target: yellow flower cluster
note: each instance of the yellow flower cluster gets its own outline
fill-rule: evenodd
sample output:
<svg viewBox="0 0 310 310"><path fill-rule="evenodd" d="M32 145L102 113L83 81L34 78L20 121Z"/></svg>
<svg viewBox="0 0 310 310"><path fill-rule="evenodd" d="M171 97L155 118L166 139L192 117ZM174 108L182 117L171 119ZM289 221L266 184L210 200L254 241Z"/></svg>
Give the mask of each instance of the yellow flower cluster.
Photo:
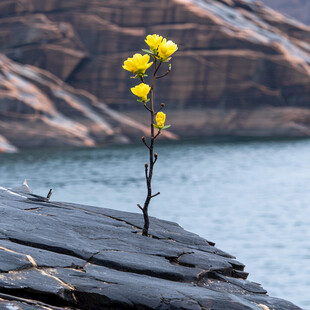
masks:
<svg viewBox="0 0 310 310"><path fill-rule="evenodd" d="M147 96L151 88L150 86L144 83L140 83L140 84L132 88L131 89L132 93L138 97L141 99L139 100L145 101L147 100Z"/></svg>
<svg viewBox="0 0 310 310"><path fill-rule="evenodd" d="M153 63L153 62L148 63L150 59L150 56L146 54L144 55L142 55L138 53L135 53L132 58L129 58L125 61L123 66L122 67L126 70L131 72L136 75L141 75L143 76L145 72Z"/></svg>
<svg viewBox="0 0 310 310"><path fill-rule="evenodd" d="M128 58L124 63L122 67L126 70L132 73L137 77L140 77L142 81L146 71L151 65L152 67L153 62L149 62L150 60L150 54L154 60L158 59L162 62L166 62L170 60L170 56L175 52L176 52L178 48L176 44L170 40L168 41L164 38L156 34L147 36L145 41L149 47L151 51L143 50L148 53L144 55L137 53L133 55L133 57ZM150 86L144 83L142 83L132 88L131 89L132 93L138 97L140 101L148 101L147 96L150 90Z"/></svg>
<svg viewBox="0 0 310 310"><path fill-rule="evenodd" d="M170 40L168 42L167 39L160 36L156 34L152 34L154 35L149 35L147 36L145 41L149 47L152 53L153 52L155 56L155 57L161 60L162 61L167 61L170 56L175 52L178 50L177 44Z"/></svg>
<svg viewBox="0 0 310 310"><path fill-rule="evenodd" d="M156 116L157 127L158 129L162 129L165 125L166 114L162 112L158 112Z"/></svg>

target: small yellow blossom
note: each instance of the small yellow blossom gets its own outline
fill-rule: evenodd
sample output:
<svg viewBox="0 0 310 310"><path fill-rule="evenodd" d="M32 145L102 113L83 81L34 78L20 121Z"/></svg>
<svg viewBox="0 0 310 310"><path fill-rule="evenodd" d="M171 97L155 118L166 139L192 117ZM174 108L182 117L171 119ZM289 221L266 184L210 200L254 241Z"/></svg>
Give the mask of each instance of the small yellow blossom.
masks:
<svg viewBox="0 0 310 310"><path fill-rule="evenodd" d="M139 100L145 101L147 100L147 96L151 88L148 84L142 83L140 83L140 84L132 88L131 89L132 93L138 97L141 99Z"/></svg>
<svg viewBox="0 0 310 310"><path fill-rule="evenodd" d="M148 63L150 59L150 56L146 54L147 55L142 55L138 53L135 53L132 58L129 58L125 61L123 66L122 67L126 70L131 72L136 75L144 75L145 72L153 63L154 62Z"/></svg>
<svg viewBox="0 0 310 310"><path fill-rule="evenodd" d="M162 112L158 112L156 116L157 127L161 129L165 126L165 124L166 114Z"/></svg>
<svg viewBox="0 0 310 310"><path fill-rule="evenodd" d="M158 56L161 61L163 61L167 59L169 57L175 52L176 52L178 48L176 44L172 41L171 40L167 41L166 39L163 39L162 43L159 45L158 50Z"/></svg>
<svg viewBox="0 0 310 310"><path fill-rule="evenodd" d="M154 35L149 35L147 36L145 41L149 47L152 52L156 54L156 52L163 39L163 37L156 34L152 34Z"/></svg>

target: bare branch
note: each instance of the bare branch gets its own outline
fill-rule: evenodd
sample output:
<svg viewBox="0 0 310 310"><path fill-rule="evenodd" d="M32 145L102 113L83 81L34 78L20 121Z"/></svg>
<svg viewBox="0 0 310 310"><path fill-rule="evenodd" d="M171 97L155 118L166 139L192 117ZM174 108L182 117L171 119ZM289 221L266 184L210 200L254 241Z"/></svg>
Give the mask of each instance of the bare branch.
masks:
<svg viewBox="0 0 310 310"><path fill-rule="evenodd" d="M146 106L146 103L144 103L144 107L150 112L152 113L152 110Z"/></svg>
<svg viewBox="0 0 310 310"><path fill-rule="evenodd" d="M154 76L155 78L156 74L160 67L162 63L161 61L158 66L154 72Z"/></svg>
<svg viewBox="0 0 310 310"><path fill-rule="evenodd" d="M137 205L142 212L143 212L143 208L139 205L141 204L137 204Z"/></svg>
<svg viewBox="0 0 310 310"><path fill-rule="evenodd" d="M171 68L170 65L166 73L160 76L156 77L156 79L159 79L164 77L168 75L171 71Z"/></svg>
<svg viewBox="0 0 310 310"><path fill-rule="evenodd" d="M156 153L154 153L154 157L155 159L153 163L153 166L155 164L158 158L158 154Z"/></svg>
<svg viewBox="0 0 310 310"><path fill-rule="evenodd" d="M159 195L161 193L159 192L155 194L150 197L153 198Z"/></svg>
<svg viewBox="0 0 310 310"><path fill-rule="evenodd" d="M165 106L164 102L163 104L162 102L160 107L156 112L156 114L162 110Z"/></svg>
<svg viewBox="0 0 310 310"><path fill-rule="evenodd" d="M154 136L154 140L160 135L161 131L162 130L158 130L158 133Z"/></svg>
<svg viewBox="0 0 310 310"><path fill-rule="evenodd" d="M150 150L150 148L146 142L145 137L144 135L142 138L142 141L146 147Z"/></svg>
<svg viewBox="0 0 310 310"><path fill-rule="evenodd" d="M47 201L49 201L52 194L52 189L49 190L46 200L47 198Z"/></svg>

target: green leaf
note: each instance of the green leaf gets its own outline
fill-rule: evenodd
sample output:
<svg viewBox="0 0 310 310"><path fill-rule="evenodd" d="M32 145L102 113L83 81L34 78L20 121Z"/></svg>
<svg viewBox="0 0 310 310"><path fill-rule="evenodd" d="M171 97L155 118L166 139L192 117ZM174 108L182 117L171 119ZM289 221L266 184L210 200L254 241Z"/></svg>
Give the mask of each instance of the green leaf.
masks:
<svg viewBox="0 0 310 310"><path fill-rule="evenodd" d="M168 128L172 126L171 125L167 125L161 128L157 125L153 124L153 126L159 130L163 130Z"/></svg>
<svg viewBox="0 0 310 310"><path fill-rule="evenodd" d="M169 57L163 60L161 61L164 62L169 62L170 61L172 57Z"/></svg>
<svg viewBox="0 0 310 310"><path fill-rule="evenodd" d="M152 125L159 130L160 130L162 129L158 126L154 124Z"/></svg>
<svg viewBox="0 0 310 310"><path fill-rule="evenodd" d="M149 99L146 100L146 101L139 99L136 100L139 102L141 102L145 104L151 100Z"/></svg>
<svg viewBox="0 0 310 310"><path fill-rule="evenodd" d="M151 51L146 49L142 49L142 51L150 55L156 55Z"/></svg>
<svg viewBox="0 0 310 310"><path fill-rule="evenodd" d="M161 129L166 129L170 127L171 127L171 125L167 125L165 126Z"/></svg>

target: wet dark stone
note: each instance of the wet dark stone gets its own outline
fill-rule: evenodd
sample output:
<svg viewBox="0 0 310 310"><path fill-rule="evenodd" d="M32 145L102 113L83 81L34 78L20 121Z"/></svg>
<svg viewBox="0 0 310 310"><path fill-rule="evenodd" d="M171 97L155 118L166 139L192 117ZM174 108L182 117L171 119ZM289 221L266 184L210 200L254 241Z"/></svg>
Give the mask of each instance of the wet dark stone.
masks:
<svg viewBox="0 0 310 310"><path fill-rule="evenodd" d="M43 197L33 196L24 187L9 191L0 187L0 310L79 309L93 310L112 309L165 309L260 310L262 305L274 310L296 310L301 309L287 301L268 296L266 291L258 284L246 280L247 274L244 270L245 266L229 254L214 247L213 243L185 230L175 223L152 218L150 232L152 237L148 238L141 235L143 223L142 215L138 214L82 205L46 201Z"/></svg>

